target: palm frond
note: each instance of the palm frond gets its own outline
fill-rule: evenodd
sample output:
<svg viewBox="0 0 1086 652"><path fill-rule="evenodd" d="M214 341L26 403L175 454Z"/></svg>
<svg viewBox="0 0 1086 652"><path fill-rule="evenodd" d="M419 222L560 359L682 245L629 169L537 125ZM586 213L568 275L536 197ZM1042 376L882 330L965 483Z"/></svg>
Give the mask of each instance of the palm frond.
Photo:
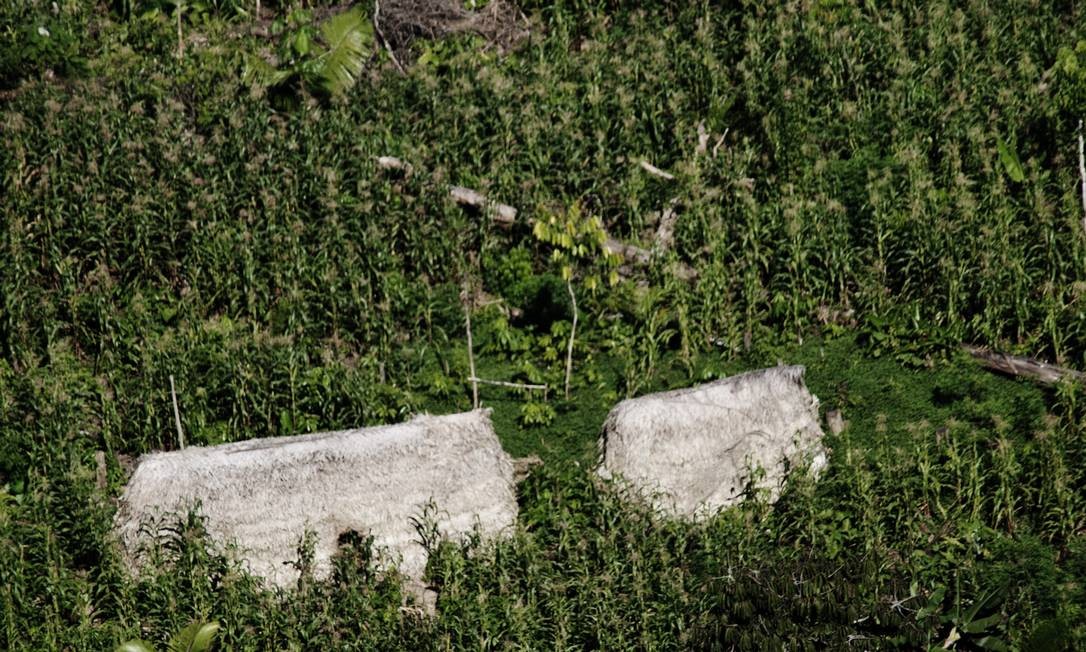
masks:
<svg viewBox="0 0 1086 652"><path fill-rule="evenodd" d="M350 89L356 82L362 71L373 38L372 27L359 10L355 8L330 18L321 25L321 34L327 49L322 55L318 82L320 87L330 94L339 95Z"/></svg>
<svg viewBox="0 0 1086 652"><path fill-rule="evenodd" d="M288 80L294 73L290 68L279 69L268 63L258 55L246 54L242 77L244 84L255 85L267 88L279 86Z"/></svg>

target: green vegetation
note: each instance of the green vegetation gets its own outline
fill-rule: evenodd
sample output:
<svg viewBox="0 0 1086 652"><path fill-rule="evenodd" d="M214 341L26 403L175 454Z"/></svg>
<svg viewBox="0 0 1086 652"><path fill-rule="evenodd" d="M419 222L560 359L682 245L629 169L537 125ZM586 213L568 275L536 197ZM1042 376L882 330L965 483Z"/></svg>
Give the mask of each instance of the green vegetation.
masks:
<svg viewBox="0 0 1086 652"><path fill-rule="evenodd" d="M1086 416L1081 387L1042 389L980 371L955 351L961 341L1086 367L1086 240L1078 179L1076 129L1086 113L1086 20L1071 3L829 2L713 3L525 2L532 33L508 53L467 32L407 45L419 59L401 75L372 25L373 3L283 2L204 2L29 0L0 8L0 649L110 649L137 638L163 649L174 633L214 621L222 649L673 648L737 649L916 648L1053 650L1086 648ZM174 376L188 443L202 444L396 421L418 411L446 412L472 406L463 306L472 306L475 368L482 378L547 385L548 392L487 386L479 390L511 455L539 454L546 463L520 486L521 519L515 535L492 550L419 538L434 550L428 580L440 591L436 618L407 607L398 577L375 572L367 540L345 541L332 578L284 594L267 591L203 538L199 519L189 515L161 545L153 569L129 578L109 537L113 506L132 455L176 447L169 387ZM701 525L659 521L591 473L598 428L615 400L779 361L807 364L811 391L849 420L817 485L797 478L774 507L753 499ZM520 211L511 228L452 202L448 185L474 188ZM605 235L651 253L611 286ZM381 170L378 156L400 157L412 170ZM462 300L461 288L480 277L479 295ZM567 245L557 221L572 219Z"/></svg>

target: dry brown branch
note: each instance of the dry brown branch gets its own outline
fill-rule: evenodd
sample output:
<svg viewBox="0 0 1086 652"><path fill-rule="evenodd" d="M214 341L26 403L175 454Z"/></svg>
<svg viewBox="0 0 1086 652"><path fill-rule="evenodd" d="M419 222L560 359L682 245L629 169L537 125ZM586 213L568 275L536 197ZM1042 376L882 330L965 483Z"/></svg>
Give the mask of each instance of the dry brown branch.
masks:
<svg viewBox="0 0 1086 652"><path fill-rule="evenodd" d="M531 473L533 469L543 466L543 460L537 455L533 454L526 457L513 459L514 475L514 481L518 484L526 479Z"/></svg>
<svg viewBox="0 0 1086 652"><path fill-rule="evenodd" d="M712 155L714 159L716 157L719 149L723 144L726 137L729 131L730 127L725 129L724 133L720 136L714 145L712 151Z"/></svg>
<svg viewBox="0 0 1086 652"><path fill-rule="evenodd" d="M960 347L967 352L985 367L1011 376L1028 378L1046 384L1056 384L1066 379L1078 382L1086 381L1086 373L1054 365L1032 358L1010 355L963 343Z"/></svg>
<svg viewBox="0 0 1086 652"><path fill-rule="evenodd" d="M385 36L381 29L379 22L380 4L380 0L375 0L374 6L373 23L375 33L388 53L391 59L401 74L406 74L406 70L401 64L388 40Z"/></svg>
<svg viewBox="0 0 1086 652"><path fill-rule="evenodd" d="M521 12L507 0L492 0L482 9L468 9L461 0L384 0L381 12L381 26L384 40L389 48L395 52L402 61L410 62L415 58L410 45L417 40L434 40L457 34L471 33L482 37L489 46L503 52L511 50L530 34L530 25Z"/></svg>

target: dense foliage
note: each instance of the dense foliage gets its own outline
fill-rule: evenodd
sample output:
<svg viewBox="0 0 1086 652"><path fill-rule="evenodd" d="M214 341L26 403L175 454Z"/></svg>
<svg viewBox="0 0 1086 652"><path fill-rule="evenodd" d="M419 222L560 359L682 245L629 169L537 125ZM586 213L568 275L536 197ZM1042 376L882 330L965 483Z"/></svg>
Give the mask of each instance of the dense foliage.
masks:
<svg viewBox="0 0 1086 652"><path fill-rule="evenodd" d="M25 2L0 9L0 649L102 649L138 635L162 642L192 619L216 619L228 648L597 647L819 648L861 642L862 647L1083 646L1086 570L1086 472L1081 397L1072 386L1047 393L966 369L952 351L963 340L1082 367L1086 362L1086 236L1078 187L1076 128L1086 113L1086 21L1075 3L897 2L641 3L568 1L524 4L533 34L508 54L469 34L414 45L422 56L401 76L377 38L366 61L339 60L359 80L323 95L308 56L335 48L306 41L338 9L328 3L265 3L259 20L249 2ZM479 375L549 385L549 392L484 390L507 450L540 454L548 464L521 487L521 528L495 550L469 555L447 543L436 550L430 580L441 589L436 619L405 610L396 579L374 573L364 544L346 550L334 580L269 594L200 541L198 520L164 543L162 568L135 581L126 576L107 537L113 505L131 455L175 446L169 388L173 375L190 444L397 421L415 411L470 408L464 306L472 307ZM596 432L608 407L619 397L693 383L780 358L808 364L815 393L850 419L821 484L793 486L773 509L755 500L702 526L657 522L589 474ZM575 209L613 237L651 250L665 213L675 210L674 243L618 282L578 285L579 324L574 339L565 275L609 261L552 261L553 243L530 224ZM521 212L510 230L449 200L449 184L478 189ZM245 81L253 56L304 81L279 88ZM378 156L396 156L412 165L410 173L380 169ZM570 399L563 398L567 341L574 341ZM98 451L105 452L107 476L96 478ZM675 176L649 174L643 160ZM481 282L483 297L460 296Z"/></svg>

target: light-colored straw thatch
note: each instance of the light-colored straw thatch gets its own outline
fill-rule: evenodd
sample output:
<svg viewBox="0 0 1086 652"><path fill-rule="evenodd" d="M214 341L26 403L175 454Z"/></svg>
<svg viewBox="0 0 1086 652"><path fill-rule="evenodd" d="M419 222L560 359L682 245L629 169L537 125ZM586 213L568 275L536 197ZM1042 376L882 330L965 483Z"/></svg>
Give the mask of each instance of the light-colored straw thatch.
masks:
<svg viewBox="0 0 1086 652"><path fill-rule="evenodd" d="M297 580L298 572L289 562L297 560L297 544L307 529L315 533L314 577L328 577L340 534L350 530L374 536L374 547L409 577L421 577L427 560L412 522L432 500L441 534L454 538L470 533L477 522L483 537L492 537L514 526L517 514L512 461L502 449L491 424L488 409L446 416L419 416L404 424L233 443L146 455L141 460L122 497L115 525L134 570L139 566L148 531L140 525L185 512L198 504L210 537L218 543L234 542L253 573L273 584L289 588Z"/></svg>
<svg viewBox="0 0 1086 652"><path fill-rule="evenodd" d="M808 465L815 473L827 462L818 419L818 400L805 387L802 366L782 366L748 373L691 388L644 396L619 403L607 417L600 443L602 457L601 476L620 475L662 512L678 516L703 517L741 501L748 485L767 490L770 500L776 499L782 481L790 468ZM758 468L765 472L759 479Z"/></svg>

